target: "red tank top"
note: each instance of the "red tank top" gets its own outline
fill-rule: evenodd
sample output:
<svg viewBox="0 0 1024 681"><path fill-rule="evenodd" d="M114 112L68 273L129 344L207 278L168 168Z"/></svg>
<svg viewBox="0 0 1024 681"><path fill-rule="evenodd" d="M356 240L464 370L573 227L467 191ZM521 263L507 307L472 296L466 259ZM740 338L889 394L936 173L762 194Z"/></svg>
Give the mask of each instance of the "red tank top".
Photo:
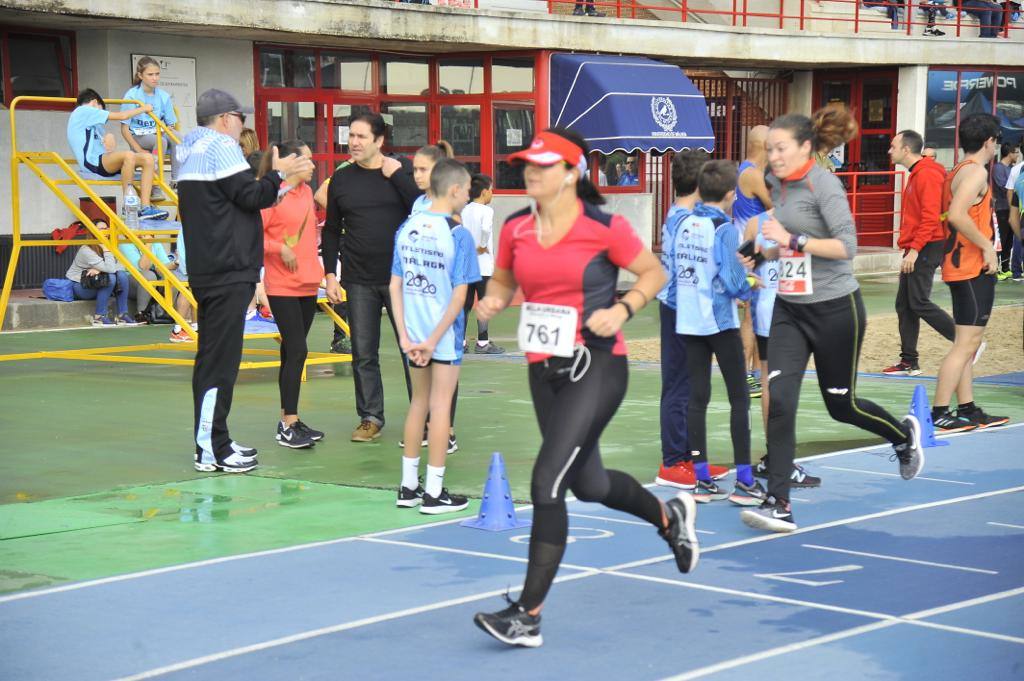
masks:
<svg viewBox="0 0 1024 681"><path fill-rule="evenodd" d="M945 254L942 266L942 280L948 282L970 280L982 274L984 267L984 261L981 249L957 231L947 218L953 194L952 189L953 180L961 169L976 161L968 160L960 163L947 175L943 185L942 194L943 224L946 231ZM993 237L992 216L992 193L990 185L982 200L968 209L968 215L985 238L991 241Z"/></svg>

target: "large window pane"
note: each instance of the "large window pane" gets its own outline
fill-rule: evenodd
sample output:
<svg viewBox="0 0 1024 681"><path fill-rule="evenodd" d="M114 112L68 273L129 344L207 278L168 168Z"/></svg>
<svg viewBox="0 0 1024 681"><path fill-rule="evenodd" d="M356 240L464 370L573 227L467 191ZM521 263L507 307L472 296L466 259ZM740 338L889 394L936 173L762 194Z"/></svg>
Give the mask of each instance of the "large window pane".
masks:
<svg viewBox="0 0 1024 681"><path fill-rule="evenodd" d="M8 44L12 97L22 95L51 96L58 97L75 95L70 92L70 58L68 40L57 36L31 35L23 35L11 34L8 39Z"/></svg>
<svg viewBox="0 0 1024 681"><path fill-rule="evenodd" d="M519 92L533 92L534 88L533 58L497 58L493 59L492 76L492 91L496 93Z"/></svg>
<svg viewBox="0 0 1024 681"><path fill-rule="evenodd" d="M325 89L338 89L348 91L368 92L372 90L372 60L366 56L325 52L321 54L321 86Z"/></svg>
<svg viewBox="0 0 1024 681"><path fill-rule="evenodd" d="M928 75L925 131L924 135L926 144L935 144L937 161L949 168L954 164L954 148L956 117L956 102L958 73L955 71L931 70Z"/></svg>
<svg viewBox="0 0 1024 681"><path fill-rule="evenodd" d="M1024 71L1009 72L1002 72L997 81L996 115L1001 119L1003 143L1020 144L1024 139L1022 135L1024 131Z"/></svg>
<svg viewBox="0 0 1024 681"><path fill-rule="evenodd" d="M534 137L534 113L533 104L502 103L494 105L494 150L495 170L494 175L495 187L499 189L525 189L525 184L523 180L521 165L511 165L507 159L508 155L525 147Z"/></svg>
<svg viewBox="0 0 1024 681"><path fill-rule="evenodd" d="M441 106L441 137L452 144L456 159L465 163L472 172L480 172L480 147L481 143L480 120L480 105L475 105Z"/></svg>
<svg viewBox="0 0 1024 681"><path fill-rule="evenodd" d="M261 86L268 87L310 88L315 87L315 72L316 68L315 53L311 50L293 50L280 48L262 50L260 56Z"/></svg>
<svg viewBox="0 0 1024 681"><path fill-rule="evenodd" d="M439 85L441 94L478 94L484 92L484 84L483 59L439 59Z"/></svg>
<svg viewBox="0 0 1024 681"><path fill-rule="evenodd" d="M427 108L426 104L384 104L381 112L387 124L385 150L392 153L398 153L410 155L420 148L428 143Z"/></svg>
<svg viewBox="0 0 1024 681"><path fill-rule="evenodd" d="M311 102L267 102L268 142L276 142L290 140L297 138L309 145L312 151L317 152L321 150L322 128L326 120L323 109L323 105Z"/></svg>
<svg viewBox="0 0 1024 681"><path fill-rule="evenodd" d="M381 91L390 94L417 95L429 95L429 67L427 58L406 58L382 57L380 70L381 86Z"/></svg>

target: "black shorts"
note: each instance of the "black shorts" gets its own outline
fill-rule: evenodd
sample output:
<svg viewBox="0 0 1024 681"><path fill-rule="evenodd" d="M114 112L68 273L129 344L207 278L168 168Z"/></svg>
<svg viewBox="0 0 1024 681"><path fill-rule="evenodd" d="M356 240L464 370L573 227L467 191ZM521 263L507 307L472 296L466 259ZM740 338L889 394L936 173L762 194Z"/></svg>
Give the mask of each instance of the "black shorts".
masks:
<svg viewBox="0 0 1024 681"><path fill-rule="evenodd" d="M759 357L761 362L767 362L768 352L768 343L769 339L767 336L755 335Z"/></svg>
<svg viewBox="0 0 1024 681"><path fill-rule="evenodd" d="M994 301L996 279L995 275L982 274L972 279L952 282L947 282L951 293L953 314L955 325L985 327L989 320Z"/></svg>
<svg viewBox="0 0 1024 681"><path fill-rule="evenodd" d="M98 164L94 166L88 160L84 160L85 167L92 173L104 177L113 177L118 175L118 172L109 172L103 167L102 158L102 154Z"/></svg>

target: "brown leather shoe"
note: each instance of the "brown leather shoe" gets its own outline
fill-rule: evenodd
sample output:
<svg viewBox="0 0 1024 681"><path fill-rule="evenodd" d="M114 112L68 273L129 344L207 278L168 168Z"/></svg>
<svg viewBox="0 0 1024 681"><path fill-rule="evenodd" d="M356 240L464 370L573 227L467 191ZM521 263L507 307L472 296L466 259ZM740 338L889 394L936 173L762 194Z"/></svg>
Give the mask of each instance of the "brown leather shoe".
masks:
<svg viewBox="0 0 1024 681"><path fill-rule="evenodd" d="M370 442L379 438L381 434L381 427L369 420L363 420L356 429L352 432L351 441L356 442Z"/></svg>

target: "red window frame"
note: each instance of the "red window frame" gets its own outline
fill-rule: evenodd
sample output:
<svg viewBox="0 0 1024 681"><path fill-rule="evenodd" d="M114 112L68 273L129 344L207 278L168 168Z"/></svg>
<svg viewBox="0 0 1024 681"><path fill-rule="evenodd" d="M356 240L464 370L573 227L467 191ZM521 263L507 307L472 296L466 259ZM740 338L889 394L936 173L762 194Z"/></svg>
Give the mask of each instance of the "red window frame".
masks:
<svg viewBox="0 0 1024 681"><path fill-rule="evenodd" d="M9 37L13 35L55 39L57 43L58 66L65 96L75 97L78 91L76 38L74 32L57 30L51 30L13 25L0 25L0 62L2 66L3 105L8 108L14 99L9 48ZM28 102L18 107L31 110L65 110L67 105L38 102ZM60 49L60 39L68 39L70 66L66 63L64 50Z"/></svg>
<svg viewBox="0 0 1024 681"><path fill-rule="evenodd" d="M256 130L262 145L267 145L268 125L265 101L310 102L325 105L327 113L326 129L332 136L334 132L332 103L370 106L375 112L390 104L424 104L427 108L427 131L430 142L439 139L441 127L441 107L452 105L472 105L480 107L480 125L481 135L479 156L458 156L460 160L479 162L482 172L493 177L495 172L495 157L492 137L486 131L492 130L494 104L506 103L527 104L533 107L535 128L546 126L546 96L543 91L547 86L541 51L521 51L427 55L411 53L382 53L351 49L309 47L274 43L253 43L254 94L257 105L255 115ZM313 88L270 88L261 85L260 64L261 51L287 49L314 52L316 65L320 65L321 55L325 53L357 54L371 61L371 91L357 91L323 88L320 68L315 69ZM426 59L428 63L428 95L413 95L392 94L381 91L381 56L390 56ZM484 92L475 94L443 94L439 92L439 62L452 58L482 60L484 69ZM492 70L494 58L518 58L531 58L534 70L534 90L528 92L492 93ZM336 165L349 157L345 154L335 153L332 144L325 144L323 149L314 150L313 160ZM524 189L496 189L495 194L523 195Z"/></svg>

